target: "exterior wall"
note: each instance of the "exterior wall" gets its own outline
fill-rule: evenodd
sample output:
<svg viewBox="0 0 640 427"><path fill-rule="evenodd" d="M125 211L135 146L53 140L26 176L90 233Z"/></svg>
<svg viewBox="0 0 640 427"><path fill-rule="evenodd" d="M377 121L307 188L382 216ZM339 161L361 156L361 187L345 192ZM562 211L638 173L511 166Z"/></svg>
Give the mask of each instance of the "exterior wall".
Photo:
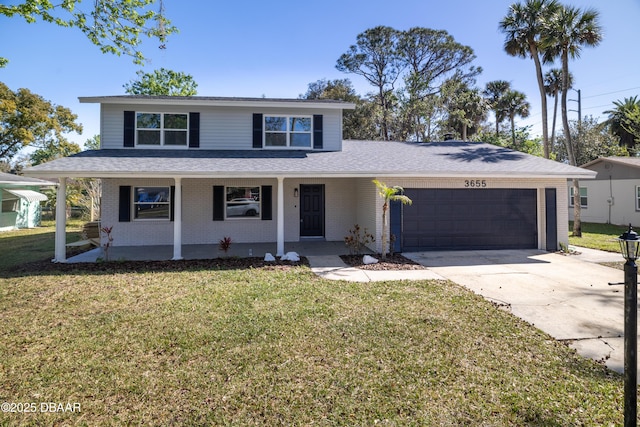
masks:
<svg viewBox="0 0 640 427"><path fill-rule="evenodd" d="M565 179L519 179L489 178L478 178L486 181L488 188L498 188L511 189L524 188L537 190L538 207L537 212L538 248L544 250L546 246L546 235L545 196L544 198L545 188L556 188L557 206L557 233L559 242L568 245L568 225L566 203L561 202L567 199L567 188ZM445 178L423 179L397 178L378 178L390 187L398 185L404 188L465 188L465 178ZM381 198L375 206L376 218L376 251L381 251L382 247L380 237L382 233L382 203Z"/></svg>
<svg viewBox="0 0 640 427"><path fill-rule="evenodd" d="M277 235L277 179L183 179L182 184L182 213L183 221L182 236L183 244L216 244L222 237L229 236L237 243L266 242L275 242ZM325 238L329 241L342 241L357 220L356 209L358 201L354 194L356 186L354 180L344 179L284 179L283 187L284 191L285 241L299 241L300 219L299 198L294 197L294 190L301 184L325 184ZM168 186L175 185L173 179L103 179L102 226L113 226L114 246L163 245L173 245L173 222L166 220L151 220L124 222L119 222L119 186L125 185L136 186ZM226 219L222 221L213 221L213 189L215 185L252 187L256 186L271 185L273 190L272 199L273 219L248 218Z"/></svg>
<svg viewBox="0 0 640 427"><path fill-rule="evenodd" d="M608 223L622 225L636 225L640 224L640 211L637 210L636 203L636 186L640 186L640 177L633 179L603 180L585 181L580 181L580 187L587 187L587 207L581 208L581 220L585 222L602 223ZM573 220L573 207L569 207L568 195L565 204L568 208L569 212L569 218ZM568 189L566 194L570 194ZM612 201L611 205L608 200Z"/></svg>
<svg viewBox="0 0 640 427"><path fill-rule="evenodd" d="M292 115L304 115L323 114L323 151L340 151L342 143L342 115L340 110L302 109L282 109L268 108L254 109L243 107L224 107L154 106L101 104L101 144L102 148L112 149L123 148L124 130L124 111L131 111L165 113L179 113L200 112L200 150L252 150L252 113ZM186 149L185 146L173 149Z"/></svg>
<svg viewBox="0 0 640 427"><path fill-rule="evenodd" d="M277 231L277 179L184 179L182 183L183 193L183 225L182 232L183 244L216 244L222 237L229 236L237 243L264 242L275 242ZM369 248L381 252L382 214L382 201L379 197L375 186L369 178L350 179L346 178L301 179L289 178L284 180L284 205L285 241L300 241L300 199L294 196L294 190L302 184L323 184L325 188L325 237L327 241L342 241L354 224L358 224L376 236L376 242ZM166 220L154 220L118 222L119 210L118 189L120 185L143 186L174 186L173 179L103 179L102 226L113 226L114 246L161 245L173 245L173 222ZM228 219L221 221L213 221L213 189L214 185L235 186L256 186L271 185L273 190L272 198L273 219L248 218ZM568 244L568 215L567 204L562 201L569 199L565 179L485 179L489 188L532 188L537 190L538 206L537 214L538 230L538 248L546 248L545 188L557 188L557 230L559 242ZM399 185L405 188L464 188L464 179L450 178L430 179L382 178L383 182L390 186Z"/></svg>
<svg viewBox="0 0 640 427"><path fill-rule="evenodd" d="M13 230L21 228L33 228L39 226L41 222L41 207L39 202L31 202L17 197L18 201L18 212L0 212L0 231L4 231ZM10 187L17 189L27 189L35 191L39 191L41 187L35 186L31 187ZM3 192L0 190L0 207L3 199ZM5 192L4 196L9 196Z"/></svg>

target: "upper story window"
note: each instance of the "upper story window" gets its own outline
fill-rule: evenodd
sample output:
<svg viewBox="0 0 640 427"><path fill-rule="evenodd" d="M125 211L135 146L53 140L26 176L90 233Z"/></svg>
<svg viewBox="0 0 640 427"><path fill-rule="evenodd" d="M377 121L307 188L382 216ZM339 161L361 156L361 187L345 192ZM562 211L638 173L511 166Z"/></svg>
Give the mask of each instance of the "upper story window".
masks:
<svg viewBox="0 0 640 427"><path fill-rule="evenodd" d="M136 113L136 137L137 145L148 146L187 146L188 136L188 114L162 113Z"/></svg>
<svg viewBox="0 0 640 427"><path fill-rule="evenodd" d="M265 147L289 147L312 148L312 116L264 116L264 143Z"/></svg>

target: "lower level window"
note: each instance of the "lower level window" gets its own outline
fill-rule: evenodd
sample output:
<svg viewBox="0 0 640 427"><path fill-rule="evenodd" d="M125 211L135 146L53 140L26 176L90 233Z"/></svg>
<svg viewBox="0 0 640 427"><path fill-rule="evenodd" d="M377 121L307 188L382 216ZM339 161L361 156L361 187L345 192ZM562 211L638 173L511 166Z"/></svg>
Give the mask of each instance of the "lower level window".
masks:
<svg viewBox="0 0 640 427"><path fill-rule="evenodd" d="M19 199L15 198L17 199L3 199L2 201L1 208L0 212L8 213L9 212L18 212L19 208Z"/></svg>
<svg viewBox="0 0 640 427"><path fill-rule="evenodd" d="M587 187L580 187L580 206L586 208L588 203L587 191ZM570 187L570 196L569 205L573 207L574 205L574 187Z"/></svg>
<svg viewBox="0 0 640 427"><path fill-rule="evenodd" d="M636 186L636 210L639 211L640 211L640 186Z"/></svg>
<svg viewBox="0 0 640 427"><path fill-rule="evenodd" d="M226 187L226 218L248 218L260 216L260 187Z"/></svg>
<svg viewBox="0 0 640 427"><path fill-rule="evenodd" d="M170 187L135 187L134 192L134 219L170 219Z"/></svg>

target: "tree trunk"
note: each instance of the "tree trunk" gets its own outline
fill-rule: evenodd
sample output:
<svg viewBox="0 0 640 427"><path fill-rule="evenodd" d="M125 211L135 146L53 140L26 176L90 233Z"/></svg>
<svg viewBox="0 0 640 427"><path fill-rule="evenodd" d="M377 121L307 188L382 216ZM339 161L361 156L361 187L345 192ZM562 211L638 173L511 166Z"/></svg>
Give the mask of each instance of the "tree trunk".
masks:
<svg viewBox="0 0 640 427"><path fill-rule="evenodd" d="M534 61L536 69L536 73L541 100L542 120L543 146L544 158L549 158L549 148L548 127L547 98L544 86L544 80L539 56L537 48L534 44L530 44L530 54Z"/></svg>
<svg viewBox="0 0 640 427"><path fill-rule="evenodd" d="M574 193L573 197L574 209L574 215L573 228L572 235L576 237L581 237L581 200L579 184L579 179L573 179L573 189Z"/></svg>
<svg viewBox="0 0 640 427"><path fill-rule="evenodd" d="M573 166L577 166L577 160L575 154L569 126L567 104L568 80L569 73L568 68L568 52L564 49L562 55L562 88L561 111L565 141L565 146L567 153L569 164ZM574 211L573 236L577 237L581 237L581 210L579 184L579 180L575 179L573 180L574 194Z"/></svg>
<svg viewBox="0 0 640 427"><path fill-rule="evenodd" d="M552 148L555 142L555 138L556 122L557 116L558 98L558 94L557 91L554 97L554 108L552 124L551 135L550 144Z"/></svg>
<svg viewBox="0 0 640 427"><path fill-rule="evenodd" d="M383 205L382 222L382 237L381 242L382 246L381 251L381 256L383 260L386 259L387 249L387 226L386 215L388 207L388 203L386 200Z"/></svg>
<svg viewBox="0 0 640 427"><path fill-rule="evenodd" d="M512 145L513 149L517 149L516 144L515 128L514 115L511 115L510 118L511 127L512 141Z"/></svg>

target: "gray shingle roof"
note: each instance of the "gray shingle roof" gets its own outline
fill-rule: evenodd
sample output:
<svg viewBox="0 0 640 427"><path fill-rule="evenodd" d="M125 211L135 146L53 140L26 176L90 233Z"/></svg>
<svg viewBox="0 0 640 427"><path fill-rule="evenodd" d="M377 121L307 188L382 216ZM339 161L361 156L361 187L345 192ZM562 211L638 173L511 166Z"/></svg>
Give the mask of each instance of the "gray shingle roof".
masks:
<svg viewBox="0 0 640 427"><path fill-rule="evenodd" d="M632 167L640 168L640 158L636 157L616 156L611 156L607 157L601 157L585 164L580 167L584 168L588 168L594 165L604 161L608 161L614 163L623 164Z"/></svg>
<svg viewBox="0 0 640 427"><path fill-rule="evenodd" d="M334 152L266 150L153 150L123 149L88 151L30 168L24 172L34 176L79 176L98 177L121 176L255 176L403 176L426 177L451 176L517 176L521 177L542 176L594 178L595 172L487 144L455 142L429 143L415 143L368 141L343 141L343 151Z"/></svg>
<svg viewBox="0 0 640 427"><path fill-rule="evenodd" d="M5 184L19 186L31 185L38 186L55 185L54 183L34 178L12 174L4 173L0 172L0 184Z"/></svg>

